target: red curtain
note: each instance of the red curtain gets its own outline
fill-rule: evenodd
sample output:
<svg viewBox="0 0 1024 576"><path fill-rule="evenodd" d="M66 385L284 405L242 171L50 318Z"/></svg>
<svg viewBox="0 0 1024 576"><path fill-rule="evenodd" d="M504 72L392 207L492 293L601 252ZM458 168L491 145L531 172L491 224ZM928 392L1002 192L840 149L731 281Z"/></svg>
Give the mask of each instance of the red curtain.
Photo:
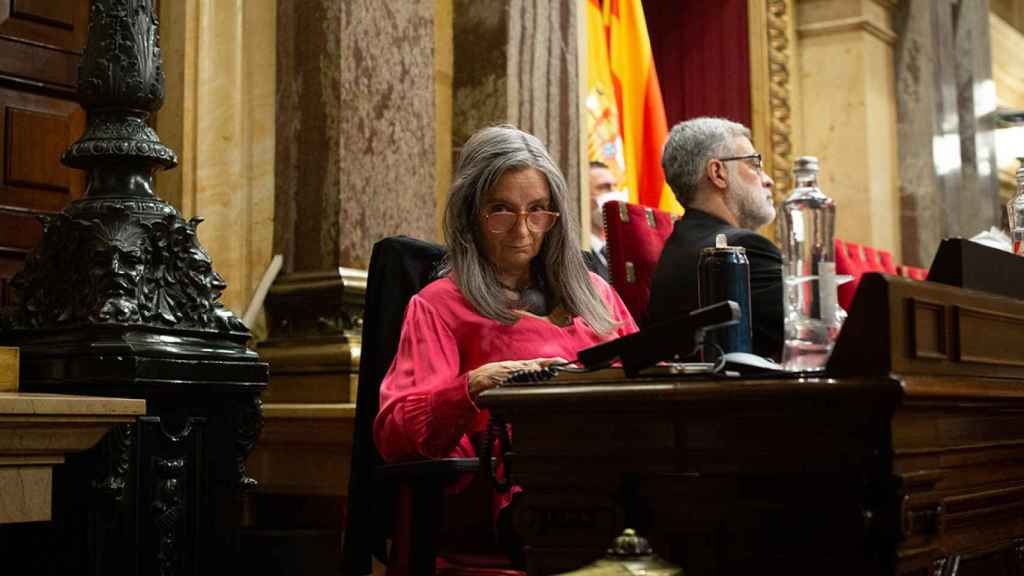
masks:
<svg viewBox="0 0 1024 576"><path fill-rule="evenodd" d="M658 73L669 127L683 120L699 116L721 116L747 125L751 124L750 61L747 19L747 0L643 0L654 58Z"/></svg>

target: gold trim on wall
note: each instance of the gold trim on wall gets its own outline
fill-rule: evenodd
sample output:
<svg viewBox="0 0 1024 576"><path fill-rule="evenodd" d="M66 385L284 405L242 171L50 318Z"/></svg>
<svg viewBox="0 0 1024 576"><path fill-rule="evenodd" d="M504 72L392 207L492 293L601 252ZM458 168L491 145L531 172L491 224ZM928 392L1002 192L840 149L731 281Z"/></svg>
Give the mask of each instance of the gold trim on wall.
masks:
<svg viewBox="0 0 1024 576"><path fill-rule="evenodd" d="M591 235L589 222L591 221L590 188L587 123L585 109L585 104L589 85L588 72L588 57L586 11L586 0L576 0L577 79L578 93L577 103L580 168L579 172L579 225L581 247L585 250L590 248Z"/></svg>
<svg viewBox="0 0 1024 576"><path fill-rule="evenodd" d="M765 169L775 182L774 196L777 203L781 201L791 187L791 170L795 138L793 125L794 95L794 83L792 78L793 34L793 0L748 0L748 27L751 62L751 119L754 144L765 158ZM774 239L776 227L770 226L764 232Z"/></svg>
<svg viewBox="0 0 1024 576"><path fill-rule="evenodd" d="M453 85L454 63L453 17L454 13L453 0L434 0L434 60L435 112L436 116L435 131L435 191L436 207L435 211L436 231L435 241L440 243L444 242L443 221L445 208L453 174L452 126L453 110Z"/></svg>

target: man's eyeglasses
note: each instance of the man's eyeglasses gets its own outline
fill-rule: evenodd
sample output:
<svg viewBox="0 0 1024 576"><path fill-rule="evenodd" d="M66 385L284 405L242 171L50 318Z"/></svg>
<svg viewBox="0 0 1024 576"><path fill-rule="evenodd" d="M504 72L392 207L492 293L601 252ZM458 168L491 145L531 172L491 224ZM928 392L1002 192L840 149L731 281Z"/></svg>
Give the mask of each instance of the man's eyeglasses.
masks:
<svg viewBox="0 0 1024 576"><path fill-rule="evenodd" d="M749 160L751 167L759 172L763 172L763 162L761 154L757 153L753 154L722 158L718 158L719 161L723 162L743 160Z"/></svg>
<svg viewBox="0 0 1024 576"><path fill-rule="evenodd" d="M553 227L560 215L560 213L540 210L535 211L511 212L502 210L491 213L485 216L487 229L493 233L507 233L518 225L520 217L525 217L528 229L532 232L537 233L546 232Z"/></svg>

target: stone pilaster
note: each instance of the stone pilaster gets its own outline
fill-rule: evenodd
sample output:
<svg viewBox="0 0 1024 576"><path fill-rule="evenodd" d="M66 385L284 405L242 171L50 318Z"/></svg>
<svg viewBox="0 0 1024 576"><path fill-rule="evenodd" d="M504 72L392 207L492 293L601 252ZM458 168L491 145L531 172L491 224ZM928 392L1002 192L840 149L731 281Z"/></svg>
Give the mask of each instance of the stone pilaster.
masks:
<svg viewBox="0 0 1024 576"><path fill-rule="evenodd" d="M798 55L800 64L801 111L803 130L800 143L794 155L816 155L822 164L820 182L824 191L837 202L837 237L891 251L898 260L900 256L899 200L898 193L899 165L896 147L896 110L893 63L893 45L896 38L890 24L893 2L882 0L800 0L797 4Z"/></svg>
<svg viewBox="0 0 1024 576"><path fill-rule="evenodd" d="M179 0L159 2L167 81L167 105L157 114L156 127L169 146L179 152L180 166L159 175L156 184L158 195L177 208L186 218L199 215L206 221L200 229L200 238L229 287L221 298L227 307L243 314L271 257L274 198L275 28L276 0ZM259 320L253 331L262 332Z"/></svg>

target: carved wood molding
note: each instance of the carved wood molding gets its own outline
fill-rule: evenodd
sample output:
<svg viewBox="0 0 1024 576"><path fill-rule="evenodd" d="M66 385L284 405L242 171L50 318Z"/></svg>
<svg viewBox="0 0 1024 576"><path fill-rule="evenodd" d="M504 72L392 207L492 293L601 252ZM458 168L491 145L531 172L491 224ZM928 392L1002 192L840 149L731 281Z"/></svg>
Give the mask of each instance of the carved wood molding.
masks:
<svg viewBox="0 0 1024 576"><path fill-rule="evenodd" d="M790 23L793 13L791 2L787 0L769 0L767 23L769 46L769 95L771 124L770 133L772 149L772 176L776 183L776 194L781 195L783 190L790 188L792 157L791 92L790 54L792 49L790 34Z"/></svg>
<svg viewBox="0 0 1024 576"><path fill-rule="evenodd" d="M781 202L792 185L792 169L794 135L792 113L794 107L792 71L794 6L792 0L748 0L748 20L750 33L752 128L755 146L765 155L765 167L775 183L774 194L777 203ZM774 226L769 226L762 232L774 239L776 234Z"/></svg>

